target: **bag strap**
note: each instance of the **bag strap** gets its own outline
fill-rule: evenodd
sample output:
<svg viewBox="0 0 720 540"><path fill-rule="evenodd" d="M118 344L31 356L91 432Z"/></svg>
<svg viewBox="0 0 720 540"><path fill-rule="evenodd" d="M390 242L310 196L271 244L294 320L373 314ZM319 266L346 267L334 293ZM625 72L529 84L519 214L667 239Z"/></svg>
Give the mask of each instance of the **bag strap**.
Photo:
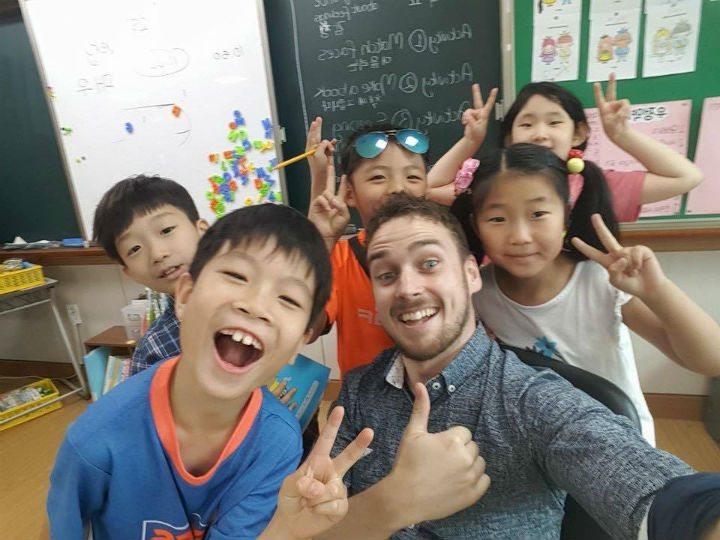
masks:
<svg viewBox="0 0 720 540"><path fill-rule="evenodd" d="M365 272L369 279L370 276L369 269L367 263L366 250L364 246L360 243L357 235L349 238L349 244L356 258Z"/></svg>

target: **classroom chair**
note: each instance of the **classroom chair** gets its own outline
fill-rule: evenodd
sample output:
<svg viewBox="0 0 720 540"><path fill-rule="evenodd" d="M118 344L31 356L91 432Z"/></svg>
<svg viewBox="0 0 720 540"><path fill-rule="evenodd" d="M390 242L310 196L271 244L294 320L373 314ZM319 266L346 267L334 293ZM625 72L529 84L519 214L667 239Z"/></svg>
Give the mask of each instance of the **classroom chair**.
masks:
<svg viewBox="0 0 720 540"><path fill-rule="evenodd" d="M537 369L549 368L567 380L576 388L584 392L604 405L614 413L628 418L637 429L641 429L640 419L630 398L618 387L606 379L582 369L545 356L536 352L501 344L502 349L515 353L522 362ZM561 540L611 540L611 536L588 514L578 502L568 495L565 504L565 514L562 525Z"/></svg>

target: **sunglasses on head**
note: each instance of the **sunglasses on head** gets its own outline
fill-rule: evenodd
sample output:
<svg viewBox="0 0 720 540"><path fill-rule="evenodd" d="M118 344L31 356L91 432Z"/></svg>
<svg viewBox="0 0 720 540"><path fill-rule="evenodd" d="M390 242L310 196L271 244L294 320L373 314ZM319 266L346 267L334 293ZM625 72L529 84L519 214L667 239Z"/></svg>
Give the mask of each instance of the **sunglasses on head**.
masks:
<svg viewBox="0 0 720 540"><path fill-rule="evenodd" d="M427 135L417 130L411 129L402 129L398 130L376 131L364 134L360 136L354 141L353 145L356 151L362 158L371 159L377 157L387 148L390 137L394 137L398 144L411 152L418 154L423 154L427 152L429 148L429 139Z"/></svg>

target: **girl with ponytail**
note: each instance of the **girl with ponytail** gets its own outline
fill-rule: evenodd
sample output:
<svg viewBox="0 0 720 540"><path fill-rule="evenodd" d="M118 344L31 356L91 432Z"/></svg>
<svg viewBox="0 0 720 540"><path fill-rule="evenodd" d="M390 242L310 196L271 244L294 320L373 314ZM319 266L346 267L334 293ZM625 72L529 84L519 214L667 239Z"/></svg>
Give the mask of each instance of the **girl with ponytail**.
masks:
<svg viewBox="0 0 720 540"><path fill-rule="evenodd" d="M702 172L690 161L663 144L633 129L629 124L630 104L627 99L617 100L616 78L612 74L604 95L600 83L594 85L595 99L604 132L611 141L642 164L648 170L627 172L610 170L603 171L612 196L615 213L620 222L637 221L642 205L662 200L685 193L698 185L702 179ZM567 160L577 153L585 150L590 132L585 112L578 98L560 85L550 82L536 82L523 87L504 117L501 126L501 146L519 143L534 143L550 149L562 160ZM474 146L467 146L468 154L457 155L445 154L433 167L435 174L429 180L429 197L449 205L454 197L452 178L459 162L476 152L482 142L481 137ZM570 172L569 179L572 193L579 192L580 178ZM463 123L479 112L469 108L463 116Z"/></svg>
<svg viewBox="0 0 720 540"><path fill-rule="evenodd" d="M481 270L483 286L473 299L475 310L486 327L502 342L541 353L600 375L620 387L631 398L641 419L643 434L654 445L654 424L642 394L628 328L640 335L677 363L696 372L712 376L720 375L720 327L665 276L653 252L644 246L624 247L617 240L618 225L605 177L595 165L576 156L564 162L549 148L522 142L465 167L459 175L459 192L451 210L462 224L478 262L486 255L492 262ZM568 168L582 176L574 189L568 181Z"/></svg>

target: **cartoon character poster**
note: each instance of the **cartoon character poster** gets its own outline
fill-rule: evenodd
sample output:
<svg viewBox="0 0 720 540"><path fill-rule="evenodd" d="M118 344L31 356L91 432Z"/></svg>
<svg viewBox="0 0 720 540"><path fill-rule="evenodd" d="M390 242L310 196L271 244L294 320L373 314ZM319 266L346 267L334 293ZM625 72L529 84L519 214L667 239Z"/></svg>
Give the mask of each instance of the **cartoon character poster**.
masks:
<svg viewBox="0 0 720 540"><path fill-rule="evenodd" d="M641 13L640 8L622 10L609 8L616 8L634 4L614 2L609 4L605 3L593 2L593 10L591 11L590 32L588 47L588 63L587 80L591 82L608 80L610 73L615 73L618 79L631 79L637 76L637 63L639 47L638 40Z"/></svg>
<svg viewBox="0 0 720 540"><path fill-rule="evenodd" d="M533 0L534 18L532 77L532 81L559 81L574 80L578 78L579 68L579 49L578 44L580 33L580 18L582 7L582 0Z"/></svg>
<svg viewBox="0 0 720 540"><path fill-rule="evenodd" d="M702 4L701 0L675 0L671 2L664 0L649 0L646 9L646 21L644 51L643 77L649 77L691 72L695 70L700 22L701 18Z"/></svg>

